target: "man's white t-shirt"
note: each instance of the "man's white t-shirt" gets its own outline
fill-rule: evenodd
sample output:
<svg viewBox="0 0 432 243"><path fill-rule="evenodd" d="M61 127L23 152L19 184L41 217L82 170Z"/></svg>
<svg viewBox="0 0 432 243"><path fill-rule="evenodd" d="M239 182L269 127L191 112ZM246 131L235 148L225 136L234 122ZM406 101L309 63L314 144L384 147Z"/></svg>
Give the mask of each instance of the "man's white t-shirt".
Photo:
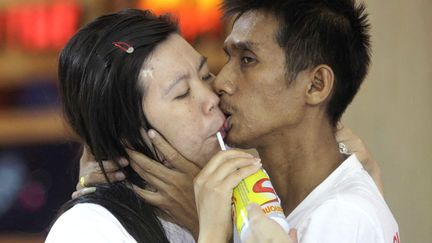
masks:
<svg viewBox="0 0 432 243"><path fill-rule="evenodd" d="M297 229L299 242L304 243L334 243L339 242L348 243L352 242L377 243L400 243L398 225L372 178L369 175L363 168L355 155L351 155L330 175L305 198L293 211L287 218L290 227Z"/></svg>
<svg viewBox="0 0 432 243"><path fill-rule="evenodd" d="M136 243L137 241L132 237L115 217L105 208L99 205L91 203L82 203L74 206L59 217L51 229L45 242L46 243L91 243ZM191 243L195 243L195 241L190 233L181 227L177 225L159 218L165 230L168 240L172 243L180 242Z"/></svg>

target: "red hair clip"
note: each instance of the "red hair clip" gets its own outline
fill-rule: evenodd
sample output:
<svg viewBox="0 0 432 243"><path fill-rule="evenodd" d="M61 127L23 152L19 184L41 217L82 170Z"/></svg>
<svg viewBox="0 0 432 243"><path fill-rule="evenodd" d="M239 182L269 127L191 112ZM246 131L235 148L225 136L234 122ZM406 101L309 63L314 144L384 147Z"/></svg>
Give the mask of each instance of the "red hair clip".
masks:
<svg viewBox="0 0 432 243"><path fill-rule="evenodd" d="M122 42L113 42L112 44L125 52L130 54L134 52L134 48L130 45L128 43Z"/></svg>

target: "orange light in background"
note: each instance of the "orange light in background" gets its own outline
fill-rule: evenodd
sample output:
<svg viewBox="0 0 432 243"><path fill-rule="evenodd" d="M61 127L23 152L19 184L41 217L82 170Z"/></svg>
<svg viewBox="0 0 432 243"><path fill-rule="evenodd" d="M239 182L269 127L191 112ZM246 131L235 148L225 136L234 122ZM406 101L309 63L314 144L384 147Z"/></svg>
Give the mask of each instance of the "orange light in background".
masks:
<svg viewBox="0 0 432 243"><path fill-rule="evenodd" d="M222 15L219 9L220 0L140 0L138 6L139 8L152 10L156 14L170 13L175 15L179 19L179 23L182 35L189 40L195 39L198 35L206 33L215 34L219 34L221 30L222 26L220 19Z"/></svg>
<svg viewBox="0 0 432 243"><path fill-rule="evenodd" d="M34 51L53 49L60 49L75 32L79 26L80 12L80 7L76 1L72 0L60 0L50 3L40 2L42 3L18 3L8 6L0 12L4 22L4 26L0 26L0 36L4 36L6 48L23 48L27 50L36 50Z"/></svg>

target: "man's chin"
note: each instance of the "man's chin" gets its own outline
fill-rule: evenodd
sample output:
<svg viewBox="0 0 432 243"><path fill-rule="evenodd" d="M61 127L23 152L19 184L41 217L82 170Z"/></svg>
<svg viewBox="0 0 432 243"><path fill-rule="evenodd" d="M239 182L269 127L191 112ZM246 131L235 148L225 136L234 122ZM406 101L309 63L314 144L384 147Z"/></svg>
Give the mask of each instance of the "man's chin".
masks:
<svg viewBox="0 0 432 243"><path fill-rule="evenodd" d="M225 138L225 143L230 147L242 149L250 149L254 148L252 144L250 138L249 140L247 136L243 136L240 134L234 132L236 131L232 131L232 130L228 132Z"/></svg>

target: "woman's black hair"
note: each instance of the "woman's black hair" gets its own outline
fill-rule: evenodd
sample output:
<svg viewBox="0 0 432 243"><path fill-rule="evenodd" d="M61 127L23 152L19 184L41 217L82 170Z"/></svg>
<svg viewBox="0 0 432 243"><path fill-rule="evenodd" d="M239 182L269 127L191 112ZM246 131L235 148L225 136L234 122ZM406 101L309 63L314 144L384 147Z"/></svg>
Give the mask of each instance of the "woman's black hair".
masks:
<svg viewBox="0 0 432 243"><path fill-rule="evenodd" d="M140 71L144 63L158 45L167 39L169 35L178 32L178 26L167 16L155 16L151 12L133 9L128 9L116 13L102 16L96 19L79 30L69 41L60 54L59 67L59 74L60 90L66 118L72 128L88 147L103 171L108 182L102 163L103 160L112 160L118 164L118 158L124 158L129 159L127 149L135 150L151 158L156 160L141 136L141 129L147 130L150 126L145 118L142 103L144 95L144 87L138 83ZM143 181L129 166L125 172L127 178L126 182L106 184L98 187L95 193L67 202L61 211L66 210L79 203L95 203L103 206L112 213L138 242L168 242L162 226L156 215L156 208L146 203L132 190L126 184L131 183L143 185ZM126 51L129 47L133 47L130 53Z"/></svg>

